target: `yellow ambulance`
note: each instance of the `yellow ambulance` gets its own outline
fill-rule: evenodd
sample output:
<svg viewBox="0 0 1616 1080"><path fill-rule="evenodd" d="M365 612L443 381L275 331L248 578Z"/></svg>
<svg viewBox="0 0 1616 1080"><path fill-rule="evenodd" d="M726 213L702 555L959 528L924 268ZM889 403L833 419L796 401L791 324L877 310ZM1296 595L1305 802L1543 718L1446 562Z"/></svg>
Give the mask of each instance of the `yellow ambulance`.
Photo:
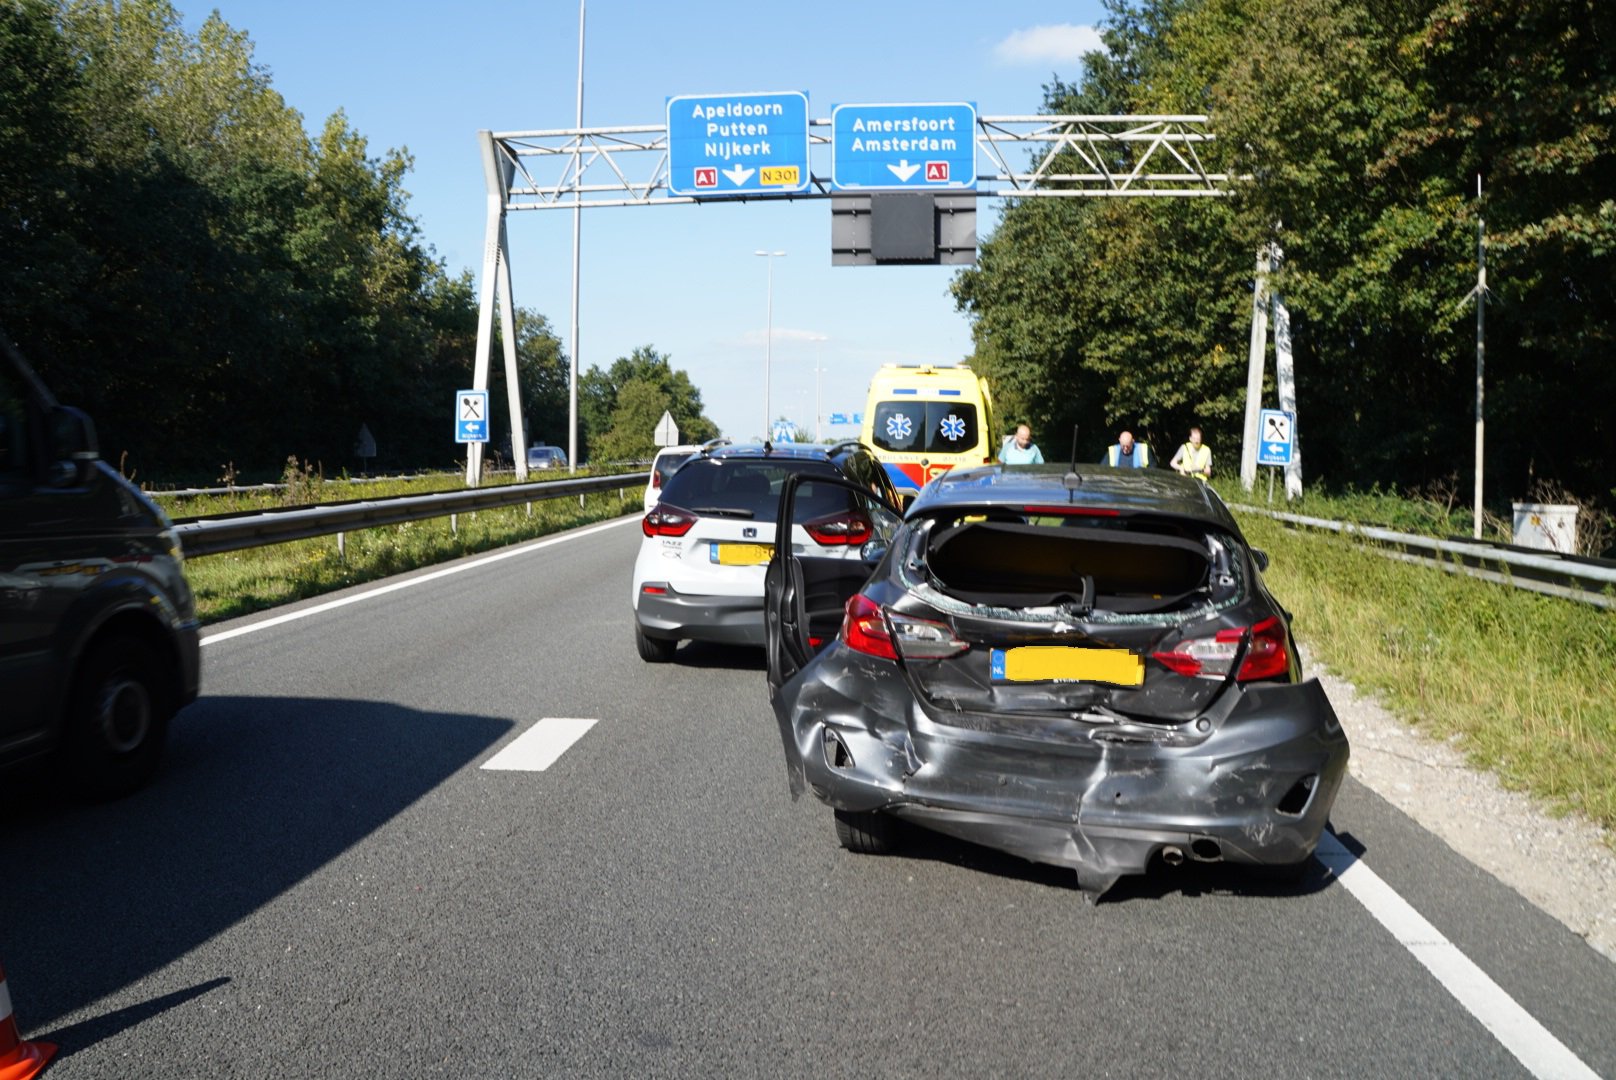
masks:
<svg viewBox="0 0 1616 1080"><path fill-rule="evenodd" d="M861 429L861 441L872 448L906 502L934 477L956 467L991 463L997 448L991 393L986 381L966 366L883 365L871 381Z"/></svg>

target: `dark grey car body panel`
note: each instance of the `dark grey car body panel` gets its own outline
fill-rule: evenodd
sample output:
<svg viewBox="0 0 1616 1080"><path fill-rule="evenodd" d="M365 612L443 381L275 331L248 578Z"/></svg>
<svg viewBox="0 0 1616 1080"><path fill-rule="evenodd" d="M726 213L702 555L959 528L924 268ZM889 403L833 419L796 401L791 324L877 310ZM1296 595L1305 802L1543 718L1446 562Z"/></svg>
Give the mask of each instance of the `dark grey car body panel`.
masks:
<svg viewBox="0 0 1616 1080"><path fill-rule="evenodd" d="M807 791L839 810L891 812L935 830L1039 862L1072 867L1085 890L1100 894L1122 875L1144 873L1157 853L1174 846L1187 856L1253 864L1294 864L1312 855L1349 760L1346 738L1318 682L1231 686L1202 718L1166 729L1150 725L1072 720L1019 739L942 722L918 704L896 664L853 652L837 643L820 654L776 695L774 702L793 797ZM1306 777L1316 778L1300 808L1279 806Z"/></svg>
<svg viewBox="0 0 1616 1080"><path fill-rule="evenodd" d="M956 636L974 642L964 661L887 660L834 643L811 657L784 632L803 620L790 601L811 591L818 568L793 560L771 568L769 621L782 640L769 642L772 700L793 799L807 792L841 812L884 812L936 831L1042 863L1072 867L1085 894L1097 897L1122 876L1143 873L1161 856L1291 868L1312 856L1347 768L1349 743L1319 683L1301 680L1293 645L1289 672L1273 682L1178 676L1152 666L1139 688L1072 682L1008 686L986 682L975 656L983 641L1023 644L1023 632L1011 625L983 635L966 628L994 621L957 612L947 616ZM1234 625L1283 610L1268 594L1228 509L1204 484L1165 473L1120 473L1100 468L1074 486L1062 469L988 468L954 471L925 489L906 514L910 537L900 536L862 591L883 609L937 619L942 612L917 598L924 590L905 570L906 547L931 516L964 505L973 511L1034 505L1111 508L1188 521L1238 542L1245 583L1226 609L1213 602L1184 614L1188 631L1201 633L1224 619ZM1028 624L1025 640L1146 649L1149 632L1174 641L1173 612L1148 632L1129 615L1055 631Z"/></svg>
<svg viewBox="0 0 1616 1080"><path fill-rule="evenodd" d="M156 504L96 456L92 427L82 419L65 448L50 445L49 428L74 412L62 409L9 345L0 358L0 412L0 439L7 440L0 457L0 770L57 749L64 741L69 701L86 655L107 637L136 638L150 646L169 705L182 707L198 697L200 664L199 626L192 593L184 577L179 541L170 521Z"/></svg>

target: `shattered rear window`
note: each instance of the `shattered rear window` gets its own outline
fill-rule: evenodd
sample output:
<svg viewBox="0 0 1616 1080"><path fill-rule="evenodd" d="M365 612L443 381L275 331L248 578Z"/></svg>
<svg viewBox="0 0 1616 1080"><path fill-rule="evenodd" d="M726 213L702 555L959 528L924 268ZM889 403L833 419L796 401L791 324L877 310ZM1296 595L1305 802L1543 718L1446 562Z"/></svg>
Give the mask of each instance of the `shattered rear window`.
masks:
<svg viewBox="0 0 1616 1080"><path fill-rule="evenodd" d="M994 508L916 522L900 568L905 586L939 610L975 616L1037 622L1078 618L1091 622L1175 624L1199 618L1239 603L1248 595L1240 542L1231 535L1196 521L1158 516L1039 513Z"/></svg>

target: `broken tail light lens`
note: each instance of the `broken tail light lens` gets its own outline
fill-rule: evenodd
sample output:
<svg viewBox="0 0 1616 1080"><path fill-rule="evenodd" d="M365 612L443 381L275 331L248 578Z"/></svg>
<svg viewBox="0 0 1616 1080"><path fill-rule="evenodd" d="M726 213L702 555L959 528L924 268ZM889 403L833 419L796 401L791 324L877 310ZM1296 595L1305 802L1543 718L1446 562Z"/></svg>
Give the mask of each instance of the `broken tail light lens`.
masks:
<svg viewBox="0 0 1616 1080"><path fill-rule="evenodd" d="M873 527L869 519L862 514L852 511L843 511L804 522L802 526L814 541L822 546L861 545L873 535Z"/></svg>
<svg viewBox="0 0 1616 1080"><path fill-rule="evenodd" d="M1175 673L1187 676L1226 677L1248 628L1230 628L1218 631L1213 637L1192 638L1181 642L1171 651L1153 653L1153 658ZM1251 643L1236 677L1238 682L1281 677L1290 669L1285 627L1276 615L1249 627Z"/></svg>
<svg viewBox="0 0 1616 1080"><path fill-rule="evenodd" d="M852 596L845 607L844 619L839 635L840 640L855 652L895 661L898 657L882 609L861 593Z"/></svg>
<svg viewBox="0 0 1616 1080"><path fill-rule="evenodd" d="M941 659L967 651L968 644L956 638L948 624L893 613L885 610L862 594L855 594L848 602L840 635L842 642L855 651L885 659Z"/></svg>
<svg viewBox="0 0 1616 1080"><path fill-rule="evenodd" d="M679 537L683 536L693 527L697 520L695 515L680 508L661 504L645 515L642 521L642 531L646 537L664 536Z"/></svg>

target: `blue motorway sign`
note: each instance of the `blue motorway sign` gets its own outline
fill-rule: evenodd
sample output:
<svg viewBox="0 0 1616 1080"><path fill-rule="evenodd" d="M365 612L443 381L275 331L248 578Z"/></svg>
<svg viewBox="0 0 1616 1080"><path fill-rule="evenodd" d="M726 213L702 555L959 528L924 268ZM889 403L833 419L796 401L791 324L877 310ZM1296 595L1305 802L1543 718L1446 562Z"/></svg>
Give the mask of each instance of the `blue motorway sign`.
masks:
<svg viewBox="0 0 1616 1080"><path fill-rule="evenodd" d="M1293 449L1295 416L1293 412L1269 409L1263 409L1260 414L1259 425L1259 444L1258 465L1285 466L1291 464Z"/></svg>
<svg viewBox="0 0 1616 1080"><path fill-rule="evenodd" d="M487 390L461 390L456 393L456 443L487 442L489 438L488 395Z"/></svg>
<svg viewBox="0 0 1616 1080"><path fill-rule="evenodd" d="M667 99L669 195L697 197L801 193L810 187L808 94L796 92L674 96Z"/></svg>
<svg viewBox="0 0 1616 1080"><path fill-rule="evenodd" d="M832 185L841 190L968 190L976 187L976 109L974 103L934 103L926 104L856 104L836 106L832 112Z"/></svg>

